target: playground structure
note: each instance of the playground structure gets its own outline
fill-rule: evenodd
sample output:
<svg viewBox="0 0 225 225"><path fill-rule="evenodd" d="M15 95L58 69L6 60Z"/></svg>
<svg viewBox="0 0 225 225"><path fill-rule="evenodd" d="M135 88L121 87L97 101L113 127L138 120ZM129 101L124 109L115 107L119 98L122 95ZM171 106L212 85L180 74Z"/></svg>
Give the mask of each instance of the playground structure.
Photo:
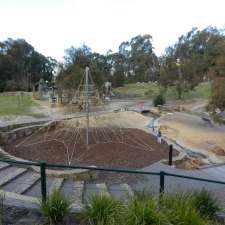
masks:
<svg viewBox="0 0 225 225"><path fill-rule="evenodd" d="M96 106L98 106L103 104L102 97L99 92L99 91L94 82L92 78L91 73L88 67L86 67L78 87L77 88L69 89L64 89L60 87L58 87L54 85L51 87L46 87L46 86L45 82L43 85L43 79L38 82L37 81L35 88L33 88L33 95L34 99L40 100L49 99L50 103L52 107L61 106L73 106L73 109L77 112L85 110L86 104L86 100L88 97L89 105ZM107 89L105 90L109 90L108 84L107 83Z"/></svg>
<svg viewBox="0 0 225 225"><path fill-rule="evenodd" d="M70 104L76 104L78 107L79 111L81 111L87 109L91 105L98 105L102 103L99 92L95 85L91 75L90 70L87 66L85 69L85 73L84 73L79 85L76 91L74 96L71 101Z"/></svg>

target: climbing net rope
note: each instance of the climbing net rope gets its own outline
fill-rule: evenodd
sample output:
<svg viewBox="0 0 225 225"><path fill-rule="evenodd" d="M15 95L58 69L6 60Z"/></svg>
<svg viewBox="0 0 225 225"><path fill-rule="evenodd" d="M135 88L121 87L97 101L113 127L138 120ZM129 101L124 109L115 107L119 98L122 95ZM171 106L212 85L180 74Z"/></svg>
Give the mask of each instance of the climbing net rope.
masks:
<svg viewBox="0 0 225 225"><path fill-rule="evenodd" d="M135 134L132 129L128 128L129 124L122 118L117 118L117 114L115 112L115 116L105 114L105 115L94 116L90 117L90 127L89 134L90 142L88 146L86 146L85 137L85 124L86 122L84 117L67 120L53 121L33 132L33 134L23 139L23 140L16 144L15 148L27 147L32 149L35 145L44 146L42 147L59 145L64 152L63 157L66 164L70 165L71 163L83 161L81 160L86 157L93 148L101 148L102 144L113 144L126 146L130 148L138 150L153 151L155 150L148 142L139 135Z"/></svg>

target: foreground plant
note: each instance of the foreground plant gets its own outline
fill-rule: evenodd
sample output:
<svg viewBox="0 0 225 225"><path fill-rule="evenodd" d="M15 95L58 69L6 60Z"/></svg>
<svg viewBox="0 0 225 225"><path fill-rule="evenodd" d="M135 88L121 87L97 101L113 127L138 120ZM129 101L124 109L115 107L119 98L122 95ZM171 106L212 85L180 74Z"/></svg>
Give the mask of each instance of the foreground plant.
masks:
<svg viewBox="0 0 225 225"><path fill-rule="evenodd" d="M182 193L178 193L180 194L170 195L164 195L161 199L160 203L161 211L166 217L168 224L179 225L208 225L210 224L208 220L203 218L199 212L194 205L193 202L192 194Z"/></svg>
<svg viewBox="0 0 225 225"><path fill-rule="evenodd" d="M151 196L147 194L143 193L136 193L129 201L127 206L126 215L124 223L126 225L162 225L166 224L163 214L162 215L160 211L157 204L157 200Z"/></svg>
<svg viewBox="0 0 225 225"><path fill-rule="evenodd" d="M48 218L50 225L56 224L62 221L65 216L69 213L72 205L72 201L67 198L60 190L56 189L49 195L48 194L46 201L40 201L39 205L40 207L41 212Z"/></svg>
<svg viewBox="0 0 225 225"><path fill-rule="evenodd" d="M198 191L196 191L192 193L192 198L193 204L202 217L206 217L212 220L216 218L216 214L220 211L220 207L218 202L216 198L208 191L203 189L204 190Z"/></svg>
<svg viewBox="0 0 225 225"><path fill-rule="evenodd" d="M91 225L120 225L123 217L124 210L124 206L120 201L115 199L112 197L105 195L93 195L85 205L83 210L82 215L87 223Z"/></svg>

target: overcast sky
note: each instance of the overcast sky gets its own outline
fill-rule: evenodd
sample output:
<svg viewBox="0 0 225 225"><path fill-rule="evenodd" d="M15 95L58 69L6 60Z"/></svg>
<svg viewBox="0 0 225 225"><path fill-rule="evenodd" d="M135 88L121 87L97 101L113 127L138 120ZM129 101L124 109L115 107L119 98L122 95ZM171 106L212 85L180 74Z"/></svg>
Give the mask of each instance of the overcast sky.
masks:
<svg viewBox="0 0 225 225"><path fill-rule="evenodd" d="M197 27L201 29L211 25L221 28L225 28L225 0L0 0L0 42L10 37L13 38L23 38L35 47L35 49L45 55L61 60L64 54L64 49L73 46L78 47L84 43L93 49L91 50L105 54L109 48L116 52L121 41L128 41L133 37L139 34L151 34L153 38L153 44L157 55L161 54L167 46L173 44L179 36L187 32L193 27Z"/></svg>

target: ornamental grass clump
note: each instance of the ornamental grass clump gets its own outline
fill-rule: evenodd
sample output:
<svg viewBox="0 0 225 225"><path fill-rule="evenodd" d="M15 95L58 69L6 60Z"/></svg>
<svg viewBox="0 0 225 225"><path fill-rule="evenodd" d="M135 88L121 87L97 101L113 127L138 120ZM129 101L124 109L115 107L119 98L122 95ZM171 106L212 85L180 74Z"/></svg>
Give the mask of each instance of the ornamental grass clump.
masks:
<svg viewBox="0 0 225 225"><path fill-rule="evenodd" d="M122 202L111 197L107 195L93 195L88 201L85 205L82 214L83 219L84 217L85 223L85 224L94 225L119 225L124 223L122 223L124 212L124 206Z"/></svg>
<svg viewBox="0 0 225 225"><path fill-rule="evenodd" d="M213 194L208 191L204 189L200 191L195 191L191 194L192 198L193 204L202 217L205 217L211 219L209 220L213 220L215 219L217 214L221 209L219 204L217 200L213 195Z"/></svg>
<svg viewBox="0 0 225 225"><path fill-rule="evenodd" d="M175 194L165 195L161 197L160 203L160 207L161 211L166 217L168 224L179 225L208 225L210 224L207 218L203 218L199 212L196 208L193 203L193 199L192 194L184 193L178 193L180 194Z"/></svg>
<svg viewBox="0 0 225 225"><path fill-rule="evenodd" d="M157 199L154 198L150 195L143 193L140 194L136 193L128 202L126 209L126 214L124 222L125 225L165 225L167 224L163 215L160 211L157 202L158 204Z"/></svg>
<svg viewBox="0 0 225 225"><path fill-rule="evenodd" d="M157 198L144 192L136 192L133 197L128 198L124 203L106 195L93 195L85 205L82 215L84 219L85 225L216 225L215 216L218 211L218 205L215 199L206 191L201 191L199 192L195 192L171 194L164 194Z"/></svg>
<svg viewBox="0 0 225 225"><path fill-rule="evenodd" d="M52 225L59 224L68 213L69 213L72 206L72 201L65 196L60 190L56 189L49 195L48 195L45 201L40 201L40 204L39 204L41 212L48 218L50 225Z"/></svg>

